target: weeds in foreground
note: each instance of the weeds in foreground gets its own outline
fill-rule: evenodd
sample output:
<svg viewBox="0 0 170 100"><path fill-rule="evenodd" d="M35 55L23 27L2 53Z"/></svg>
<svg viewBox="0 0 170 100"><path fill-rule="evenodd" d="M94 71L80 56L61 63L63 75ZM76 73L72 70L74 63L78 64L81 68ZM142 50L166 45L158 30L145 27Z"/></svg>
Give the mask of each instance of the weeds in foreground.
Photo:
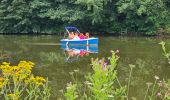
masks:
<svg viewBox="0 0 170 100"><path fill-rule="evenodd" d="M128 94L129 94L129 92L131 80L132 73L135 66L130 64L130 72L128 80L127 86L122 86L117 76L117 73L116 68L117 64L118 56L116 56L116 52L112 52L112 55L110 59L109 57L110 65L107 62L106 64L105 59L98 60L100 59L92 59L92 64L93 73L88 73L90 74L86 75L86 81L83 83L78 83L76 78L72 78L74 79L74 83L67 85L67 89L65 93L64 94L66 100L76 100L74 99L83 100L127 100L130 98ZM154 84L149 82L147 84L147 88L146 92L144 96L144 100L158 100L156 99L165 100L170 100L170 80L166 81L165 80L161 81L158 76L155 76L155 80ZM74 75L75 73L71 72L72 76L75 77ZM120 87L117 87L116 82L117 82ZM170 56L166 56L167 58ZM163 49L166 50L165 48ZM165 51L163 52L166 53Z"/></svg>
<svg viewBox="0 0 170 100"><path fill-rule="evenodd" d="M116 54L116 52L112 52L112 56L109 58L105 60L104 58L102 59L92 59L92 64L93 73L88 73L85 78L87 80L83 83L80 83L74 82L74 84L69 84L65 93L64 94L65 97L67 100L75 100L76 97L76 99L89 100L122 100L126 98L127 98L126 90L126 86L124 86L118 85L121 87L118 87L115 85L117 81L117 73L116 69L118 57ZM107 63L106 60L109 60L110 64ZM71 73L72 75L75 73ZM71 99L68 99L66 98L70 98Z"/></svg>

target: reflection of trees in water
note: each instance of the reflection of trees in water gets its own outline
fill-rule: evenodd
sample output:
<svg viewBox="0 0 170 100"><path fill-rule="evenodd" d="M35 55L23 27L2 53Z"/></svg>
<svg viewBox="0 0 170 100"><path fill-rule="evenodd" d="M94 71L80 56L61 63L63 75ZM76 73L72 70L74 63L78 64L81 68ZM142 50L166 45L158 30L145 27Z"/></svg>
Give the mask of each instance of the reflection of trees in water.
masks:
<svg viewBox="0 0 170 100"><path fill-rule="evenodd" d="M6 40L5 39L4 35L0 35L0 41L2 41ZM0 42L1 43L3 42Z"/></svg>
<svg viewBox="0 0 170 100"><path fill-rule="evenodd" d="M129 95L132 96L137 97L139 99L143 99L144 96L146 91L147 87L146 83L149 82L154 82L154 76L157 75L162 77L160 78L162 78L166 77L164 73L168 73L166 69L167 69L166 62L165 60L164 62L162 58L147 57L143 58L137 58L135 62L133 64L137 66L134 68L133 69L131 80L130 86L130 90ZM120 66L118 72L119 73L118 78L119 76L120 81L124 82L124 84L128 83L128 78L130 71L130 67L127 65L131 62L133 62L128 58L121 58L120 62L119 62L118 66ZM142 93L144 94L141 94Z"/></svg>

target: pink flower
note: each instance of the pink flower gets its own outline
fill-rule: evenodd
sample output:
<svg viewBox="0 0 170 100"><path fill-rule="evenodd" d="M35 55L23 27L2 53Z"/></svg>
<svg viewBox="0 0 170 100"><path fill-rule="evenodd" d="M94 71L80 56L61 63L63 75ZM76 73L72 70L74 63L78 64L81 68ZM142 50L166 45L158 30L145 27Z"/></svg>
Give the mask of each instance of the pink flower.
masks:
<svg viewBox="0 0 170 100"><path fill-rule="evenodd" d="M161 96L161 93L159 92L158 91L157 96Z"/></svg>
<svg viewBox="0 0 170 100"><path fill-rule="evenodd" d="M117 49L115 52L116 53L117 53L121 52Z"/></svg>
<svg viewBox="0 0 170 100"><path fill-rule="evenodd" d="M112 53L115 51L111 50L109 51Z"/></svg>
<svg viewBox="0 0 170 100"><path fill-rule="evenodd" d="M107 62L104 62L103 67L102 65L102 70L105 71L107 70Z"/></svg>
<svg viewBox="0 0 170 100"><path fill-rule="evenodd" d="M101 59L97 62L102 63L102 60Z"/></svg>
<svg viewBox="0 0 170 100"><path fill-rule="evenodd" d="M105 63L102 65L107 66L107 62L103 62Z"/></svg>

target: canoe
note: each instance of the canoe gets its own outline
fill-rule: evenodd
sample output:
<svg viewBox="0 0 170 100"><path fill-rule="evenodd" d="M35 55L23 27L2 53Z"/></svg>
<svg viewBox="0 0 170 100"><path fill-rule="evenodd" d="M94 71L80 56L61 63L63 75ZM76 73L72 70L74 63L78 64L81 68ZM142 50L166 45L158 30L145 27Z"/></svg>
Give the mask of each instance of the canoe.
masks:
<svg viewBox="0 0 170 100"><path fill-rule="evenodd" d="M73 46L71 45L76 46L98 46L98 38L89 38L89 39L75 40L64 39L60 40L61 45L66 45Z"/></svg>

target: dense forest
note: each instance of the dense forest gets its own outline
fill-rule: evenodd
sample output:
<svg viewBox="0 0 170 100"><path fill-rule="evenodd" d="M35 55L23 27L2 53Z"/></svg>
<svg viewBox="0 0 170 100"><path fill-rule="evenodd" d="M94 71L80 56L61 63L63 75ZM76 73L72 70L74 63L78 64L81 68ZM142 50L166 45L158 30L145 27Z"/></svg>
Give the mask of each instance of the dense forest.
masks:
<svg viewBox="0 0 170 100"><path fill-rule="evenodd" d="M166 33L170 33L170 0L0 0L0 33L14 33L16 34L21 33L25 34L30 33L55 33L64 31L64 26L76 26L83 31L99 32L103 31L110 32L118 32L122 29L128 29L129 32L145 33L151 35L158 34L160 29L163 29Z"/></svg>

